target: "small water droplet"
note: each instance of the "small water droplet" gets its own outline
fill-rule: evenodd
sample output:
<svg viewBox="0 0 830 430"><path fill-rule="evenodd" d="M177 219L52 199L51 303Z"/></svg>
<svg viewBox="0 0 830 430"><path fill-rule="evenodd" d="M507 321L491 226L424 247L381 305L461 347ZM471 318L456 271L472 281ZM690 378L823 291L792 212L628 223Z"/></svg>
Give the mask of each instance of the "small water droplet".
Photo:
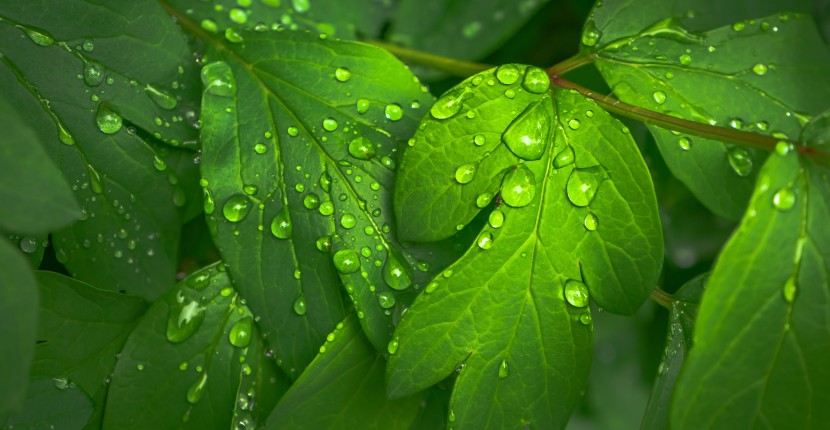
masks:
<svg viewBox="0 0 830 430"><path fill-rule="evenodd" d="M586 23L582 33L581 40L582 44L589 47L595 46L601 37L602 33L598 30L594 21L595 20L589 19Z"/></svg>
<svg viewBox="0 0 830 430"><path fill-rule="evenodd" d="M481 232L476 240L477 245L482 249L486 250L492 248L494 240L493 239L493 235L489 232L485 231Z"/></svg>
<svg viewBox="0 0 830 430"><path fill-rule="evenodd" d="M105 105L101 104L97 110L96 121L98 128L103 132L107 134L115 134L122 128L122 117L116 113L110 110Z"/></svg>
<svg viewBox="0 0 830 430"><path fill-rule="evenodd" d="M490 213L488 220L489 225L493 228L499 228L503 226L504 220L504 213L500 210L497 209Z"/></svg>
<svg viewBox="0 0 830 430"><path fill-rule="evenodd" d="M589 205L593 199L601 183L605 178L605 173L600 166L593 166L593 167L582 169L575 168L571 173L567 181L566 190L568 198L574 205L583 207Z"/></svg>
<svg viewBox="0 0 830 430"><path fill-rule="evenodd" d="M692 147L692 142L689 138L683 137L678 140L678 144L679 146L682 150L687 151L691 149Z"/></svg>
<svg viewBox="0 0 830 430"><path fill-rule="evenodd" d="M653 98L657 104L664 104L667 98L666 93L662 91L657 91L653 93Z"/></svg>
<svg viewBox="0 0 830 430"><path fill-rule="evenodd" d="M306 303L303 295L299 295L295 300L293 304L293 310L297 315L302 316L306 315L307 311Z"/></svg>
<svg viewBox="0 0 830 430"><path fill-rule="evenodd" d="M546 97L532 104L513 120L502 135L502 140L515 155L525 160L537 160L541 158L550 140L551 118L553 118L552 106L549 99Z"/></svg>
<svg viewBox="0 0 830 430"><path fill-rule="evenodd" d="M356 224L357 220L355 216L353 214L349 213L345 213L345 214L341 216L340 222L341 226L347 229L349 229L353 228Z"/></svg>
<svg viewBox="0 0 830 430"><path fill-rule="evenodd" d="M794 148L792 144L788 142L784 141L779 141L776 145L775 150L778 155L785 156L789 154Z"/></svg>
<svg viewBox="0 0 830 430"><path fill-rule="evenodd" d="M333 257L333 261L336 269L341 273L345 274L354 273L360 269L360 262L357 253L351 249L343 249L335 253Z"/></svg>
<svg viewBox="0 0 830 430"><path fill-rule="evenodd" d="M54 44L55 40L48 34L42 30L36 30L32 28L23 28L24 33L36 44L43 47L49 46Z"/></svg>
<svg viewBox="0 0 830 430"><path fill-rule="evenodd" d="M370 101L366 99L362 98L361 98L356 101L356 108L358 112L358 113L363 114L367 112L370 106Z"/></svg>
<svg viewBox="0 0 830 430"><path fill-rule="evenodd" d="M456 87L447 92L438 99L430 109L430 114L437 119L448 119L455 115L462 109L464 100L472 95L472 91L465 87Z"/></svg>
<svg viewBox="0 0 830 430"><path fill-rule="evenodd" d="M377 298L379 306L384 309L392 308L396 304L396 300L393 294L385 292L378 294Z"/></svg>
<svg viewBox="0 0 830 430"><path fill-rule="evenodd" d="M756 75L761 76L762 76L766 74L768 70L768 66L764 65L766 64L759 63L755 64L752 68L752 70Z"/></svg>
<svg viewBox="0 0 830 430"><path fill-rule="evenodd" d="M206 93L221 97L234 97L236 92L236 82L231 68L225 62L214 62L203 67L201 71L201 79Z"/></svg>
<svg viewBox="0 0 830 430"><path fill-rule="evenodd" d="M103 72L100 66L93 62L87 62L84 64L83 75L83 79L85 84L89 86L94 87L99 86L103 82L104 78Z"/></svg>
<svg viewBox="0 0 830 430"><path fill-rule="evenodd" d="M226 219L231 222L240 222L247 216L251 209L251 202L249 198L242 194L237 194L230 197L223 206L223 214Z"/></svg>
<svg viewBox="0 0 830 430"><path fill-rule="evenodd" d="M565 283L564 291L564 295L566 299L572 306L581 308L587 306L589 301L589 294L587 286L583 282L571 279Z"/></svg>
<svg viewBox="0 0 830 430"><path fill-rule="evenodd" d="M504 85L511 85L517 82L521 76L519 70L517 66L513 64L505 64L498 67L495 74L497 79Z"/></svg>
<svg viewBox="0 0 830 430"><path fill-rule="evenodd" d="M351 73L349 69L345 67L338 67L335 71L334 75L337 81L342 82L344 82L348 81L351 77Z"/></svg>
<svg viewBox="0 0 830 430"><path fill-rule="evenodd" d="M376 155L376 149L373 143L364 137L358 137L350 141L348 148L349 153L352 157L363 160L368 160L372 158Z"/></svg>
<svg viewBox="0 0 830 430"><path fill-rule="evenodd" d="M264 144L260 143L256 143L254 146L254 151L258 154L263 154L267 152L267 146Z"/></svg>
<svg viewBox="0 0 830 430"><path fill-rule="evenodd" d="M571 146L567 146L555 156L553 162L554 167L558 169L571 164L574 162L575 156L574 152Z"/></svg>
<svg viewBox="0 0 830 430"><path fill-rule="evenodd" d="M191 301L186 304L182 303L177 303L170 306L166 331L166 337L170 342L175 343L182 342L191 337L198 330L205 318L205 307L201 306L197 301Z"/></svg>
<svg viewBox="0 0 830 430"><path fill-rule="evenodd" d="M304 206L308 209L312 210L317 208L320 204L320 200L318 196L314 193L310 193L304 197L303 202Z"/></svg>
<svg viewBox="0 0 830 430"><path fill-rule="evenodd" d="M38 248L38 240L33 237L24 237L19 241L19 246L22 251L29 254L34 253Z"/></svg>
<svg viewBox="0 0 830 430"><path fill-rule="evenodd" d="M500 364L498 374L499 378L502 379L506 378L509 374L509 369L508 364L506 359L503 359Z"/></svg>
<svg viewBox="0 0 830 430"><path fill-rule="evenodd" d="M394 355L397 351L399 346L399 340L397 336L394 336L390 341L387 346L387 351L390 355Z"/></svg>
<svg viewBox="0 0 830 430"><path fill-rule="evenodd" d="M482 146L485 144L486 140L485 136L483 134L479 134L474 136L473 141L476 146Z"/></svg>
<svg viewBox="0 0 830 430"><path fill-rule="evenodd" d="M504 202L508 205L514 207L519 207L528 206L535 196L536 186L536 180L532 172L524 164L520 164L514 169L505 175L501 185L501 195Z"/></svg>
<svg viewBox="0 0 830 430"><path fill-rule="evenodd" d="M203 19L200 23L201 28L209 32L214 34L218 33L218 27L216 23L212 20L208 19Z"/></svg>
<svg viewBox="0 0 830 430"><path fill-rule="evenodd" d="M480 194L476 199L476 206L479 208L483 208L487 206L493 198L493 194L488 192L487 192Z"/></svg>
<svg viewBox="0 0 830 430"><path fill-rule="evenodd" d="M592 316L588 313L584 313L579 316L579 320L583 325L587 325L591 324L592 320Z"/></svg>
<svg viewBox="0 0 830 430"><path fill-rule="evenodd" d="M530 66L527 69L522 84L524 89L532 93L541 94L548 90L550 86L550 78L544 70L540 68Z"/></svg>
<svg viewBox="0 0 830 430"><path fill-rule="evenodd" d="M743 21L739 21L732 24L732 29L737 32L743 31L746 25Z"/></svg>
<svg viewBox="0 0 830 430"><path fill-rule="evenodd" d="M689 65L692 61L692 60L691 56L687 54L684 54L680 56L679 59L680 64L685 65Z"/></svg>
<svg viewBox="0 0 830 430"><path fill-rule="evenodd" d="M237 29L231 27L226 28L224 33L225 39L232 43L242 43L244 40L242 36Z"/></svg>
<svg viewBox="0 0 830 430"><path fill-rule="evenodd" d="M170 110L174 109L177 105L177 100L172 96L150 85L145 86L145 91L154 103L161 108L166 110Z"/></svg>
<svg viewBox="0 0 830 430"><path fill-rule="evenodd" d="M287 129L287 134L292 137L294 137L298 136L299 132L298 128L293 126L289 126Z"/></svg>
<svg viewBox="0 0 830 430"><path fill-rule="evenodd" d="M792 275L786 282L784 286L783 291L784 298L787 303L793 303L796 297L797 291L797 285L794 277Z"/></svg>
<svg viewBox="0 0 830 430"><path fill-rule="evenodd" d="M395 290L404 290L408 288L412 285L412 279L404 266L400 263L396 257L390 255L383 268L382 276L385 283L391 288Z"/></svg>
<svg viewBox="0 0 830 430"><path fill-rule="evenodd" d="M386 118L392 121L396 121L400 120L403 116L403 110L400 105L394 103L388 104L385 108L385 114Z"/></svg>
<svg viewBox="0 0 830 430"><path fill-rule="evenodd" d="M597 217L593 214L592 213L588 213L585 218L584 221L584 226L587 230L591 231L595 231L597 229L598 225L598 221Z"/></svg>
<svg viewBox="0 0 830 430"><path fill-rule="evenodd" d="M753 169L753 160L749 151L742 147L734 146L727 151L729 163L735 173L741 177L745 177L750 175Z"/></svg>
<svg viewBox="0 0 830 430"><path fill-rule="evenodd" d="M275 215L271 223L271 231L274 236L279 239L287 239L291 237L293 232L293 226L289 214L287 206L283 206L281 210Z"/></svg>
<svg viewBox="0 0 830 430"><path fill-rule="evenodd" d="M247 347L250 342L252 334L252 317L246 317L237 321L231 328L229 332L229 341L233 346L241 348Z"/></svg>
<svg viewBox="0 0 830 430"><path fill-rule="evenodd" d="M474 179L476 170L476 163L467 163L469 164L464 164L458 167L455 173L455 178L457 182L461 184L465 184L470 182Z"/></svg>
<svg viewBox="0 0 830 430"><path fill-rule="evenodd" d="M324 119L322 124L324 129L329 132L334 131L338 128L338 123L336 119L330 117L325 119Z"/></svg>
<svg viewBox="0 0 830 430"><path fill-rule="evenodd" d="M773 196L773 206L779 210L786 211L790 209L795 205L796 197L794 193L789 187L785 187L778 190Z"/></svg>
<svg viewBox="0 0 830 430"><path fill-rule="evenodd" d="M334 211L334 207L331 201L326 201L321 203L318 209L319 213L322 215L327 216L332 215Z"/></svg>
<svg viewBox="0 0 830 430"><path fill-rule="evenodd" d="M203 397L206 391L208 377L206 373L202 372L194 383L194 384L190 386L187 392L186 398L189 403L193 404L197 404Z"/></svg>
<svg viewBox="0 0 830 430"><path fill-rule="evenodd" d="M474 37L477 33L478 34L482 27L481 23L477 21L473 21L464 25L462 29L462 33L464 37L469 39Z"/></svg>

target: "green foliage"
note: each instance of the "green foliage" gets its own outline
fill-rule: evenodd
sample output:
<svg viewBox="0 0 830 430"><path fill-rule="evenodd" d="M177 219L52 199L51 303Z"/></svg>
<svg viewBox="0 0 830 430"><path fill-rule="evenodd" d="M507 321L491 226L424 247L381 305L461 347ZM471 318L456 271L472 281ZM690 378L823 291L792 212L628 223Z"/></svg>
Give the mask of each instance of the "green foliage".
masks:
<svg viewBox="0 0 830 430"><path fill-rule="evenodd" d="M59 426L75 429L237 429L632 428L640 418L643 429L827 428L830 375L829 225L830 57L810 2L733 2L666 0L598 2L590 11L573 1L256 0L103 2L42 0L0 4L0 230L0 426L18 429ZM543 32L555 24L563 40L550 41Z"/></svg>

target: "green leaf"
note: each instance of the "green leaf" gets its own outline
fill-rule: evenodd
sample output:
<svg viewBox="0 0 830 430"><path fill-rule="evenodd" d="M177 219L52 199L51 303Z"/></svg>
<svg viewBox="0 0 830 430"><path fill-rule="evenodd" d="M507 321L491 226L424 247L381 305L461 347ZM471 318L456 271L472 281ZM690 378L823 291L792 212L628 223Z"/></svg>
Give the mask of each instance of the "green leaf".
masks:
<svg viewBox="0 0 830 430"><path fill-rule="evenodd" d="M26 391L25 407L20 413L10 416L5 420L0 417L0 423L4 422L6 429L27 430L60 428L77 429L83 428L88 419L93 413L93 402L81 389L65 384L65 381L47 378L31 380Z"/></svg>
<svg viewBox="0 0 830 430"><path fill-rule="evenodd" d="M669 317L669 325L664 352L657 370L657 374L648 404L641 425L641 429L650 430L669 429L669 415L671 402L676 382L687 355L693 345L693 330L698 307L704 292L705 287L709 277L709 273L704 273L684 284L673 296L672 306Z"/></svg>
<svg viewBox="0 0 830 430"><path fill-rule="evenodd" d="M0 362L0 378L3 382L0 386L0 416L14 410L20 409L23 405L29 371L34 350L38 300L37 285L29 265L20 253L6 240L0 237L0 340L0 357L5 357Z"/></svg>
<svg viewBox="0 0 830 430"><path fill-rule="evenodd" d="M392 333L392 319L402 308L397 291L409 288L411 279L409 263L393 249L390 193L398 143L413 133L418 119L433 100L408 69L388 53L370 45L325 39L306 33L275 31L271 32L240 32L244 45L217 45L217 62L206 65L201 76L206 86L202 111L202 171L209 222L215 230L215 240L235 282L259 317L284 369L295 375L309 363L329 332L344 316L337 284L342 281L374 346L384 348Z"/></svg>
<svg viewBox="0 0 830 430"><path fill-rule="evenodd" d="M80 210L66 181L44 151L36 135L4 97L0 96L0 129L4 130L0 142L0 201L14 203L0 206L0 228L15 232L32 234L43 233L65 226L80 218Z"/></svg>
<svg viewBox="0 0 830 430"><path fill-rule="evenodd" d="M28 2L4 3L0 8L0 49L3 53L0 81L10 100L41 141L49 144L47 151L75 192L75 199L82 205L82 221L54 233L53 241L58 259L78 278L102 288L130 291L152 299L172 285L175 271L174 262L178 244L179 211L175 197L177 179L169 172L159 172L152 166L158 155L141 136L150 135L173 144L195 143L196 131L184 118L194 118L192 94L195 69L191 66L190 55L179 30L168 16L154 3L111 8L76 0L50 5Z"/></svg>
<svg viewBox="0 0 830 430"><path fill-rule="evenodd" d="M493 51L524 25L548 0L518 2L510 0L499 0L469 1L463 2L447 0L425 2L417 0L402 0L394 12L391 31L388 37L393 42L410 48L459 59L480 59Z"/></svg>
<svg viewBox="0 0 830 430"><path fill-rule="evenodd" d="M384 394L384 369L387 361L375 349L362 333L358 319L352 313L327 336L327 342L321 346L319 354L306 369L276 406L266 424L265 429L408 429L415 418L423 396L417 395L398 400L388 400Z"/></svg>
<svg viewBox="0 0 830 430"><path fill-rule="evenodd" d="M520 424L553 429L564 426L585 385L591 354L591 316L587 307L589 292L600 306L613 312L632 313L644 301L656 281L662 260L661 235L654 194L643 160L625 127L589 100L567 90L548 89L547 75L540 69L517 65L507 65L475 75L441 97L421 124L412 148L405 152L397 185L402 195L395 201L403 238L438 239L455 225L466 223L501 187L500 200L490 214L488 223L468 252L429 284L402 319L388 348L391 355L387 373L388 392L393 398L419 391L458 371L448 421L455 428L515 427ZM445 219L421 219L422 205L442 213ZM417 185L428 184L437 198Z"/></svg>
<svg viewBox="0 0 830 430"><path fill-rule="evenodd" d="M670 20L661 21L637 34L613 41L608 40L594 46L597 67L621 100L641 107L690 120L785 138L796 138L809 114L815 114L825 109L830 90L830 57L812 20L805 15L780 14L763 19L739 22L704 33L693 33ZM757 171L766 155L760 152L701 138L677 134L654 126L649 126L671 171L711 210L724 218L738 219L745 209Z"/></svg>
<svg viewBox="0 0 830 430"><path fill-rule="evenodd" d="M116 355L122 348L127 337L147 308L147 303L140 298L98 289L68 277L52 272L37 272L37 279L40 286L40 311L37 334L37 344L31 373L33 377L51 377L70 381L91 395L101 387L116 363Z"/></svg>
<svg viewBox="0 0 830 430"><path fill-rule="evenodd" d="M251 428L263 420L283 391L284 379L272 361L266 358L266 351L260 332L250 312L234 289L227 274L219 263L194 273L152 305L128 339L120 355L112 376L104 418L104 428L164 428L175 422L181 423L179 428L210 429L228 428L231 424Z"/></svg>
<svg viewBox="0 0 830 430"><path fill-rule="evenodd" d="M825 362L830 353L829 280L830 208L830 187L827 180L827 169L799 156L788 144L780 143L775 154L769 157L762 170L747 212L738 229L722 252L709 280L695 327L695 343L678 381L671 412L672 429L738 428L823 428L830 419L830 395L824 387L830 386L830 371Z"/></svg>
<svg viewBox="0 0 830 430"><path fill-rule="evenodd" d="M345 39L357 39L358 35L377 37L387 16L390 12L390 2L381 2L370 0L355 0L322 2L311 0L268 0L249 2L230 0L194 2L186 0L172 0L168 2L172 8L169 12L197 23L200 32L214 34L233 42L238 40L240 29L254 29L260 31L275 30L279 28L293 30L309 30L316 33L323 33Z"/></svg>

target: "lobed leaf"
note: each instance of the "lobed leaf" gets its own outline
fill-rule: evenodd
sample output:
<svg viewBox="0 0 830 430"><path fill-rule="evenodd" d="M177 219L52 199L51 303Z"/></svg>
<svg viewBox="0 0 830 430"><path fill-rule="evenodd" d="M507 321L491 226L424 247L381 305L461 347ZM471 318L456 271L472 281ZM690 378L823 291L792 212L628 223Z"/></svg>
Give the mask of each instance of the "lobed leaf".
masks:
<svg viewBox="0 0 830 430"><path fill-rule="evenodd" d="M668 19L616 40L604 39L591 47L597 67L621 101L690 120L785 138L796 138L808 117L824 110L830 91L830 56L812 21L805 15L781 13L764 19L741 21L703 33L695 33ZM670 169L711 210L724 218L738 219L746 207L758 167L766 156L762 152L702 138L680 135L655 126L649 126ZM801 82L812 82L809 87Z"/></svg>
<svg viewBox="0 0 830 430"><path fill-rule="evenodd" d="M261 333L245 303L235 291L227 274L220 263L193 273L151 306L128 338L112 374L103 423L104 428L164 428L177 421L180 428L209 429L228 428L231 424L249 429L263 420L283 391L285 382L272 360L268 358Z"/></svg>
<svg viewBox="0 0 830 430"><path fill-rule="evenodd" d="M368 337L376 347L383 347L391 336L393 319L403 307L401 292L412 286L411 264L394 250L389 199L399 142L412 133L419 115L433 100L407 68L382 49L359 43L331 40L304 32L240 32L244 44L226 44L217 38L208 40L216 45L216 61L203 68L203 152L201 165L206 197L205 211L215 231L215 240L235 282L258 316L283 368L294 376L307 365L328 333L344 316L338 285L342 282L355 307Z"/></svg>
<svg viewBox="0 0 830 430"><path fill-rule="evenodd" d="M529 425L545 428L563 427L585 386L591 353L591 316L587 307L589 292L600 306L614 312L631 313L645 300L657 277L662 260L661 237L653 189L641 156L626 129L593 102L567 90L550 89L547 75L540 68L508 65L473 76L437 100L414 137L414 146L406 151L401 162L395 205L403 238L433 240L443 237L457 224L466 223L498 193L488 223L468 252L428 285L402 319L388 348L387 391L394 398L423 389L458 371L447 421L455 428L511 427ZM426 221L420 216L425 205L441 214ZM426 190L436 190L437 198Z"/></svg>
<svg viewBox="0 0 830 430"><path fill-rule="evenodd" d="M826 169L799 155L787 144L782 142L763 167L748 210L739 227L722 252L707 285L695 328L695 343L678 381L671 412L672 428L682 429L721 428L821 428L830 422L830 412L826 407L830 398L825 387L830 386L830 372L826 365L826 358L830 353L830 321L827 310L830 305L828 247L830 236L828 229L830 192Z"/></svg>

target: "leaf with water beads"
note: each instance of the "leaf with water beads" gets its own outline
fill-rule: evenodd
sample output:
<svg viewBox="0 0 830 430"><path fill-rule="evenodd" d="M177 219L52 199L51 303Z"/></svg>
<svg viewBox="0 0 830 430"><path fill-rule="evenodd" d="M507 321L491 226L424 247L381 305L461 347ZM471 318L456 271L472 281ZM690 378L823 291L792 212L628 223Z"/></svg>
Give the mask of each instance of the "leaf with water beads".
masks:
<svg viewBox="0 0 830 430"><path fill-rule="evenodd" d="M708 282L695 326L695 345L687 359L674 393L674 399L685 399L672 405L671 426L678 429L734 427L750 427L762 421L771 428L820 428L830 420L827 391L814 388L830 386L830 372L826 365L826 357L830 355L830 320L826 310L829 306L830 240L830 184L827 179L827 169L798 154L789 144L782 142L762 167L747 211L738 228L722 251Z"/></svg>
<svg viewBox="0 0 830 430"><path fill-rule="evenodd" d="M178 421L183 428L206 428L243 426L251 428L264 421L279 396L287 387L287 382L270 356L253 316L235 290L221 262L195 272L182 281L171 291L150 306L127 339L111 377L104 414L103 427L121 428L126 427L161 428ZM135 409L155 411L151 414L134 414ZM194 323L193 314L202 316Z"/></svg>
<svg viewBox="0 0 830 430"><path fill-rule="evenodd" d="M597 67L621 100L652 110L698 122L784 138L797 138L808 115L824 111L830 92L830 61L823 41L813 23L806 15L782 13L761 19L737 22L703 33L692 33L673 20L664 20L645 28L631 28L623 36L604 38L590 49L596 56ZM670 169L712 212L729 219L739 219L746 207L757 172L766 155L754 149L736 148L714 140L681 135L655 126L649 126ZM594 10L606 20L596 25L614 27L622 24L611 21L615 11L625 15L628 11L610 4ZM793 47L798 47L799 55L792 55ZM811 82L809 87L799 82Z"/></svg>
<svg viewBox="0 0 830 430"><path fill-rule="evenodd" d="M390 193L398 145L415 130L416 122L433 100L403 64L381 49L363 44L320 38L312 34L284 31L239 31L245 44L229 44L206 34L210 46L223 45L214 61L203 68L201 77L205 86L202 114L202 172L206 195L210 195L209 224L214 227L217 246L243 296L260 298L250 302L286 371L296 377L313 357L321 340L343 316L340 282L352 300L370 339L379 348L384 348L391 334L393 318L407 302L397 298L393 307L382 307L380 299L412 286L412 267L406 256L393 252ZM292 306L300 296L304 302L301 313Z"/></svg>

